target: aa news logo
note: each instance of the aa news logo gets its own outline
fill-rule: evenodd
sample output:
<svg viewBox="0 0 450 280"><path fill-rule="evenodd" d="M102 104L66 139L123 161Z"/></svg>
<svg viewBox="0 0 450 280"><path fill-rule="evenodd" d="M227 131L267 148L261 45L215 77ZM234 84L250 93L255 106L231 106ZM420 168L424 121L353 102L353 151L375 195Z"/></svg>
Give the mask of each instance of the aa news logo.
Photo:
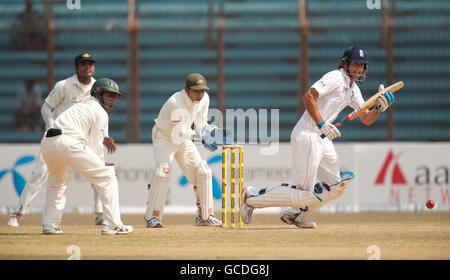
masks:
<svg viewBox="0 0 450 280"><path fill-rule="evenodd" d="M413 179L409 183L407 174L399 163L399 158L403 155L400 153L395 154L391 149L387 155L375 179L374 184L377 187L390 186L389 197L390 203L400 203L402 197L406 195L407 197L406 201L411 204L416 204L416 195L420 196L425 195L426 199L436 199L435 195L441 197L441 203L450 203L449 174L449 167L442 164L431 166L425 164L421 164L416 167L412 176L408 177Z"/></svg>

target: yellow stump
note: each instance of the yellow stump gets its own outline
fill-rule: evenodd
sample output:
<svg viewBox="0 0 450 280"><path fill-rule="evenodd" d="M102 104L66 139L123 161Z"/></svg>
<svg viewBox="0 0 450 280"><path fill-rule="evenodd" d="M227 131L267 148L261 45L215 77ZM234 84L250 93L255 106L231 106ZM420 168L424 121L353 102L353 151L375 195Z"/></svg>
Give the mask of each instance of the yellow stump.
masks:
<svg viewBox="0 0 450 280"><path fill-rule="evenodd" d="M226 227L227 225L227 175L227 152L225 148L223 148L222 151L222 227Z"/></svg>
<svg viewBox="0 0 450 280"><path fill-rule="evenodd" d="M231 219L230 226L234 229L236 225L235 220L235 214L236 216L235 209L235 181L235 173L236 175L235 164L236 157L235 154L235 148L231 148L230 151L230 174L231 172L230 182L231 186L230 191L230 213Z"/></svg>
<svg viewBox="0 0 450 280"><path fill-rule="evenodd" d="M236 150L234 149L239 148L239 183L238 218L238 223L240 228L244 227L243 226L243 222L240 213L240 208L242 203L241 198L241 194L243 186L244 179L243 168L243 147L238 145L223 145L222 148L222 227L227 227L227 162L227 149L230 149L230 192L230 227L235 229L236 225Z"/></svg>
<svg viewBox="0 0 450 280"><path fill-rule="evenodd" d="M241 195L243 187L244 179L243 166L244 168L243 157L243 147L240 147L239 150L239 227L241 228L243 227L243 223L240 211L242 202Z"/></svg>

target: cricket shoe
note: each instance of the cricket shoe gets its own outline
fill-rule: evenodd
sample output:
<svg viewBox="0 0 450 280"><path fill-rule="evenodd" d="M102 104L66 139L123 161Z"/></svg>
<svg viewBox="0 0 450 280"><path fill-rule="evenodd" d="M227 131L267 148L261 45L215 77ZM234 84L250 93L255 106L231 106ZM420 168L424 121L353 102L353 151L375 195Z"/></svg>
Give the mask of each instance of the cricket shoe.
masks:
<svg viewBox="0 0 450 280"><path fill-rule="evenodd" d="M281 221L289 225L291 225L295 223L295 217L288 214L283 214L280 218Z"/></svg>
<svg viewBox="0 0 450 280"><path fill-rule="evenodd" d="M287 224L291 225L293 224L300 228L316 228L317 224L316 223L311 221L307 221L306 219L299 217L301 213L306 212L308 208L307 206L305 209L300 209L292 208L292 207L283 211L283 214L280 218L281 221Z"/></svg>
<svg viewBox="0 0 450 280"><path fill-rule="evenodd" d="M106 225L104 227L103 225L102 232L101 230L102 235L113 235L128 234L132 232L133 232L133 227L128 225L122 225L118 227L114 227Z"/></svg>
<svg viewBox="0 0 450 280"><path fill-rule="evenodd" d="M291 225L295 223L295 219L302 211L302 209L295 208L291 207L286 207L288 208L284 208L282 212L282 216L280 218L281 221L287 224Z"/></svg>
<svg viewBox="0 0 450 280"><path fill-rule="evenodd" d="M95 218L95 225L98 226L102 226L106 225L106 223L103 217L103 214L97 214L97 216Z"/></svg>
<svg viewBox="0 0 450 280"><path fill-rule="evenodd" d="M215 227L220 226L222 225L222 221L214 217L216 216L210 215L209 215L208 219L204 221L205 220L202 220L201 216L198 215L195 220L195 225L198 226L210 226Z"/></svg>
<svg viewBox="0 0 450 280"><path fill-rule="evenodd" d="M303 219L299 221L295 221L294 224L299 228L312 229L316 228L317 224L315 222L311 221L307 221L304 219Z"/></svg>
<svg viewBox="0 0 450 280"><path fill-rule="evenodd" d="M149 228L161 228L163 227L159 218L160 217L153 217L148 221L147 222L146 227Z"/></svg>
<svg viewBox="0 0 450 280"><path fill-rule="evenodd" d="M60 226L47 225L43 225L43 229L42 233L45 234L59 234L63 233L62 228L61 230Z"/></svg>
<svg viewBox="0 0 450 280"><path fill-rule="evenodd" d="M20 225L20 221L22 217L22 215L17 213L13 213L10 217L9 221L8 222L8 226L11 227L19 227Z"/></svg>
<svg viewBox="0 0 450 280"><path fill-rule="evenodd" d="M245 224L250 224L251 222L252 215L254 208L246 203L248 196L247 192L254 188L250 186L246 187L244 187L241 193L241 201L242 201L240 209L240 214L242 219Z"/></svg>

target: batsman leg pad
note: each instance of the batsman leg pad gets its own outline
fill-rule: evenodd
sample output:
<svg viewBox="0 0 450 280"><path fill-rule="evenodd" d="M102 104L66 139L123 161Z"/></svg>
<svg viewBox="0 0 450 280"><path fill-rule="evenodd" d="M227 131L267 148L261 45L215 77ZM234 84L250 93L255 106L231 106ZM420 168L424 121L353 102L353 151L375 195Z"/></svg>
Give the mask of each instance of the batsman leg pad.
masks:
<svg viewBox="0 0 450 280"><path fill-rule="evenodd" d="M256 208L271 207L287 207L302 208L309 204L312 204L320 199L315 193L308 191L297 189L291 185L285 184L280 185L265 189L261 189L259 192L259 195L247 198L247 203L251 206Z"/></svg>
<svg viewBox="0 0 450 280"><path fill-rule="evenodd" d="M307 205L307 207L301 207L300 211L297 215L295 221L299 222L310 214L314 212L318 209L324 206L331 201L337 199L345 192L346 186L354 177L354 173L348 171L341 174L341 181L338 182L331 186L320 182L315 185L314 190L317 196L321 197L321 201L317 201L311 204Z"/></svg>

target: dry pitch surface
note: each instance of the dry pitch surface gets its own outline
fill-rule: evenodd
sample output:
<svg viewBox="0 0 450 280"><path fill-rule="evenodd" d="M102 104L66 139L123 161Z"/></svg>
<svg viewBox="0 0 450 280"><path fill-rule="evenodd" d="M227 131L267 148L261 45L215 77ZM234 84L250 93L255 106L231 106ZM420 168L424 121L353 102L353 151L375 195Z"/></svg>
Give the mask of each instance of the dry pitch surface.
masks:
<svg viewBox="0 0 450 280"><path fill-rule="evenodd" d="M122 215L124 223L133 225L135 230L132 234L123 236L101 236L99 227L93 226L94 215L66 214L63 219L63 235L41 235L41 214L26 215L21 228L7 228L8 215L0 215L0 259L52 259L63 260L72 257L83 259L115 259L202 260L206 259L227 260L344 259L358 259L362 260L371 258L390 259L450 259L450 212L427 212L399 213L318 214L314 214L311 218L318 223L317 229L301 229L281 223L278 215L266 215L254 213L252 224L236 230L193 226L194 215L165 215L163 229L146 229L142 215Z"/></svg>

